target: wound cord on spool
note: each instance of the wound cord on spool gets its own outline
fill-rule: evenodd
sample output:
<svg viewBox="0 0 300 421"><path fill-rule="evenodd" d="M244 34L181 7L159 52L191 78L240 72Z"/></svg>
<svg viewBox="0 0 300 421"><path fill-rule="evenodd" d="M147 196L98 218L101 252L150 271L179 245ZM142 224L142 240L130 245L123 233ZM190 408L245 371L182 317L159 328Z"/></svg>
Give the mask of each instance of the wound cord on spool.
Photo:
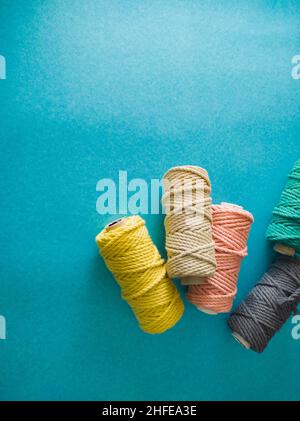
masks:
<svg viewBox="0 0 300 421"><path fill-rule="evenodd" d="M203 277L214 275L216 264L213 239L212 238L211 221L211 212L210 183L207 172L203 169L195 166L180 166L171 168L163 177L164 183L164 193L162 202L166 210L165 224L166 236L166 248L168 257L167 264L167 271L169 276L179 278L183 284L196 284L201 283Z"/></svg>
<svg viewBox="0 0 300 421"><path fill-rule="evenodd" d="M212 205L212 223L213 239L215 244L217 267L215 274L209 278L205 278L203 284L190 286L187 295L187 299L194 304L201 310L208 311L213 314L230 311L237 291L237 281L242 259L247 255L247 241L251 225L253 221L253 216L248 212L239 206L226 203L221 203L221 205Z"/></svg>
<svg viewBox="0 0 300 421"><path fill-rule="evenodd" d="M289 174L287 183L281 195L279 203L274 210L272 220L267 231L267 239L278 244L275 245L275 250L283 254L294 256L300 260L300 159L295 164L290 174Z"/></svg>
<svg viewBox="0 0 300 421"><path fill-rule="evenodd" d="M261 280L252 290L246 298L231 315L228 321L229 326L236 337L241 337L245 343L248 343L251 349L257 352L263 352L271 339L292 314L296 312L297 306L300 302L300 262L292 258L281 256L273 263L267 273L263 276Z"/></svg>
<svg viewBox="0 0 300 421"><path fill-rule="evenodd" d="M132 216L122 219L121 223L117 221L113 227L107 227L97 235L96 242L108 268L112 272L122 291L122 298L129 303L140 325L141 329L148 333L162 333L176 324L182 316L184 309L183 303L175 286L167 276L165 263L151 239L145 226L145 222L140 216Z"/></svg>

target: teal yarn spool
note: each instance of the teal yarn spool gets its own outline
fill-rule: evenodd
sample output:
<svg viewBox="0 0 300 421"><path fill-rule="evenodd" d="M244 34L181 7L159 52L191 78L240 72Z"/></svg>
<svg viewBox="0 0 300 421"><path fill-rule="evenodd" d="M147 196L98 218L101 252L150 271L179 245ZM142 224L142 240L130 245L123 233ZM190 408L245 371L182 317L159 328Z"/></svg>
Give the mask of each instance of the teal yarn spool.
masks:
<svg viewBox="0 0 300 421"><path fill-rule="evenodd" d="M291 172L288 177L288 181L281 195L279 203L274 210L272 220L267 230L267 239L276 243L274 248L277 252L300 259L300 159L295 164Z"/></svg>

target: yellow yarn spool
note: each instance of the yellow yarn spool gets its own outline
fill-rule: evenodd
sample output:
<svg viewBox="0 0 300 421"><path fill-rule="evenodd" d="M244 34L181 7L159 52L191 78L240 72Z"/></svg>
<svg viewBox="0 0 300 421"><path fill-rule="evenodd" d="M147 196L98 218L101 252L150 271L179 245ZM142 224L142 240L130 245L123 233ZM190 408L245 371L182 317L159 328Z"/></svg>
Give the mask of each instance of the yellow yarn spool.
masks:
<svg viewBox="0 0 300 421"><path fill-rule="evenodd" d="M140 216L131 216L112 223L96 236L96 242L108 268L112 272L122 291L122 298L126 300L131 307L143 331L151 334L162 333L176 324L183 314L184 306L176 287L167 276L165 263L151 239L145 226L145 222Z"/></svg>

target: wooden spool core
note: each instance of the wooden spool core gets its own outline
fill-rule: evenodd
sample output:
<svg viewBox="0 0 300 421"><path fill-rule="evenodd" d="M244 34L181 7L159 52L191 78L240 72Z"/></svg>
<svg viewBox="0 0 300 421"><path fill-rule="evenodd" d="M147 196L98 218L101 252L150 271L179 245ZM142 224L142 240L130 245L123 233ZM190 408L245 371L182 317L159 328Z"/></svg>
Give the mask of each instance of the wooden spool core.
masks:
<svg viewBox="0 0 300 421"><path fill-rule="evenodd" d="M232 334L235 340L241 345L245 348L248 349L250 349L251 346L250 346L249 342L244 339L239 333L233 332Z"/></svg>
<svg viewBox="0 0 300 421"><path fill-rule="evenodd" d="M181 284L186 286L197 285L201 285L205 283L205 281L201 278L193 276L189 276L179 279L181 280Z"/></svg>
<svg viewBox="0 0 300 421"><path fill-rule="evenodd" d="M107 225L105 226L106 230L112 230L118 227L124 223L125 221L125 219L123 218L119 218L121 219L118 219L114 221L113 221Z"/></svg>
<svg viewBox="0 0 300 421"><path fill-rule="evenodd" d="M202 312L209 315L217 315L218 313L208 309L206 309L200 306L196 306L197 309Z"/></svg>
<svg viewBox="0 0 300 421"><path fill-rule="evenodd" d="M243 210L243 207L239 205L234 204L227 202L221 202L221 205L227 206L233 208L235 208Z"/></svg>
<svg viewBox="0 0 300 421"><path fill-rule="evenodd" d="M283 244L277 243L274 246L274 250L279 253L286 256L294 257L296 253L295 249L292 248Z"/></svg>

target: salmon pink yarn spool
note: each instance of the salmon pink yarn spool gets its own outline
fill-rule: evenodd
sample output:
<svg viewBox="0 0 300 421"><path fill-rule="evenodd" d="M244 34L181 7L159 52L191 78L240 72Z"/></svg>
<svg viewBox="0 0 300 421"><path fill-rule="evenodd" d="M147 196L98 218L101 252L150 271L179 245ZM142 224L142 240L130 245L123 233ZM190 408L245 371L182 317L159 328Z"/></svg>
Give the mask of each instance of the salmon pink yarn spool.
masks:
<svg viewBox="0 0 300 421"><path fill-rule="evenodd" d="M205 278L203 284L190 286L187 295L188 300L194 304L201 310L209 314L216 314L230 311L237 291L237 281L242 259L247 255L247 241L253 218L250 213L239 206L226 203L221 203L221 205L212 205L212 222L213 238L215 245L217 269L213 277Z"/></svg>

